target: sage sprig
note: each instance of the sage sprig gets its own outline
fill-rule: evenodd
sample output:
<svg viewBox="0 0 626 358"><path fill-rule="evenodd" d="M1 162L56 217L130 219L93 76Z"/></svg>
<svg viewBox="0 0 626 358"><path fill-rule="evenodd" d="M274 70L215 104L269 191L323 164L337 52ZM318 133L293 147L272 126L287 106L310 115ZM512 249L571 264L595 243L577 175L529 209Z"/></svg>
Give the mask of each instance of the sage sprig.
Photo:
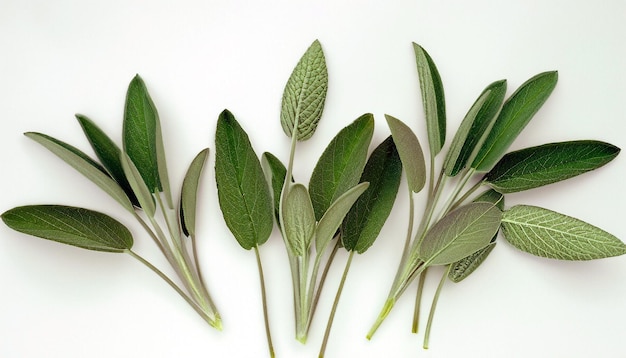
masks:
<svg viewBox="0 0 626 358"><path fill-rule="evenodd" d="M76 116L100 163L75 147L45 134L29 132L25 135L42 145L97 185L115 200L138 221L166 259L182 283L181 287L154 265L132 250L133 239L126 227L118 221L105 214L86 209L59 205L39 205L19 207L9 210L2 215L3 221L14 230L31 235L91 250L128 253L162 278L173 288L212 326L218 329L222 327L221 319L204 282L199 263L195 237L196 197L200 177L209 149L202 150L191 164L183 183L178 207L175 208L167 172L165 154L158 114L143 80L136 75L128 86L123 123L123 145L121 149L90 119L82 115Z"/></svg>

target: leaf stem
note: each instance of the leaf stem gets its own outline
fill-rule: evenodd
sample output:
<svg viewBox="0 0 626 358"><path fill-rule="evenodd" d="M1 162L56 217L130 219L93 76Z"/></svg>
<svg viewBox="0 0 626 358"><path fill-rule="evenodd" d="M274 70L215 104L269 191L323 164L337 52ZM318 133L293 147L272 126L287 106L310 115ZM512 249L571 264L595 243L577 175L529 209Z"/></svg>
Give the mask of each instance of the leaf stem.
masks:
<svg viewBox="0 0 626 358"><path fill-rule="evenodd" d="M423 345L423 349L428 349L429 339L433 320L436 308L441 291L451 269L451 265L448 265L448 267L441 279L434 296L429 315L426 328Z"/></svg>
<svg viewBox="0 0 626 358"><path fill-rule="evenodd" d="M265 283L263 271L260 254L258 246L254 246L255 254L257 260L257 264L259 273L261 289L262 297L262 303L264 315L265 326L267 341L270 357L274 358L275 356L271 335L270 329L268 312Z"/></svg>
<svg viewBox="0 0 626 358"><path fill-rule="evenodd" d="M315 313L319 299L321 295L322 290L331 266L337 253L341 243L338 237L336 243L330 254L323 271L319 281L318 288L315 293L312 303L311 312L311 317L313 317ZM310 319L308 324L307 331L309 330L312 319Z"/></svg>
<svg viewBox="0 0 626 358"><path fill-rule="evenodd" d="M412 328L412 333L418 333L419 323L419 319L421 308L421 303L423 294L423 290L428 270L427 266L419 276L418 280L418 284L415 302L413 319Z"/></svg>

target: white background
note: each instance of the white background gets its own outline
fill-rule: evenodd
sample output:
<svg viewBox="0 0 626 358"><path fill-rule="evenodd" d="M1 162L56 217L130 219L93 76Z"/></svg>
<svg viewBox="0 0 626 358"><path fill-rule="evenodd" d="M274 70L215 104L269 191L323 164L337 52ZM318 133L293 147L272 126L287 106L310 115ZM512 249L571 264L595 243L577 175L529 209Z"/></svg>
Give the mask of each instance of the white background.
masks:
<svg viewBox="0 0 626 358"><path fill-rule="evenodd" d="M286 161L289 142L279 126L279 108L283 87L296 62L313 40L319 38L325 51L330 77L327 105L316 135L298 147L295 177L306 183L317 158L336 132L367 111L378 119L374 137L376 144L389 135L382 114L389 113L412 125L425 146L425 131L411 41L425 46L438 66L445 87L449 125L448 139L480 91L494 80L508 78L509 93L535 73L558 69L560 81L548 102L514 144L513 148L574 139L598 139L626 148L624 117L626 86L626 4L622 1L334 1L326 0L304 1L31 1L3 0L0 4L0 119L1 211L23 204L52 203L81 206L107 213L128 225L136 235L136 250L162 264L141 229L106 194L21 133L40 130L92 153L73 115L86 114L119 142L126 85L137 72L143 77L160 112L172 182L177 184L194 155L204 147L214 148L216 116L227 107L250 134L256 152L271 151ZM201 188L199 237L202 262L210 289L224 319L223 333L210 328L164 282L128 256L90 252L19 234L0 226L0 357L265 357L266 353L257 269L253 253L241 249L227 230L218 209L212 155ZM379 239L367 254L355 257L338 312L326 356L332 357L626 357L624 342L626 315L626 256L591 262L562 262L534 257L516 250L502 239L484 266L465 282L444 286L428 350L421 350L422 334L410 334L414 286L403 296L371 342L363 338L381 308L394 275L405 234L408 202L404 188ZM563 183L510 196L507 204L524 203L546 207L585 220L626 240L624 209L626 167L622 156L604 168ZM316 357L329 309L347 255L338 254L305 346L295 341L290 274L281 236L276 231L261 251L265 265L274 342L278 357ZM434 269L426 288L426 310L440 272ZM424 196L416 196L419 212Z"/></svg>

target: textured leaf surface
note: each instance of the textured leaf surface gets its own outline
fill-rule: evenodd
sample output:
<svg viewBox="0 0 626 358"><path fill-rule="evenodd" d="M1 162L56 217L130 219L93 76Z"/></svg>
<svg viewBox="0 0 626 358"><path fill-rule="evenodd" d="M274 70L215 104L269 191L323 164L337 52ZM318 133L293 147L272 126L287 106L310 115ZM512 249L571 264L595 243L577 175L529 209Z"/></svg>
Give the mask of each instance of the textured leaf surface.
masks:
<svg viewBox="0 0 626 358"><path fill-rule="evenodd" d="M215 172L220 206L225 222L241 246L245 249L250 249L267 241L271 233L273 224L271 195L260 162L253 149L247 134L229 111L225 110L219 115L216 132L216 155Z"/></svg>
<svg viewBox="0 0 626 358"><path fill-rule="evenodd" d="M341 236L344 248L349 251L355 251L360 254L364 252L374 243L391 211L397 195L402 172L402 165L398 151L391 136L386 139L373 151L368 160L360 180L362 182L369 182L369 188L356 202L345 218L341 228Z"/></svg>
<svg viewBox="0 0 626 358"><path fill-rule="evenodd" d="M265 152L262 156L262 166L264 167L267 180L270 185L273 198L274 215L277 223L279 220L280 200L283 188L287 170L283 163L275 156L269 152Z"/></svg>
<svg viewBox="0 0 626 358"><path fill-rule="evenodd" d="M132 235L126 227L114 219L104 214L86 209L74 207L55 205L35 205L31 206L23 206L14 208L2 214L2 218L6 225L19 232L46 239L90 250L109 252L123 252L132 248L133 242Z"/></svg>
<svg viewBox="0 0 626 358"><path fill-rule="evenodd" d="M496 242L490 242L487 246L481 249L467 257L456 262L451 265L448 275L448 277L451 281L456 283L460 282L466 278L476 270L480 266L495 247Z"/></svg>
<svg viewBox="0 0 626 358"><path fill-rule="evenodd" d="M416 193L422 190L425 184L426 178L426 170L424 157L422 149L418 139L412 130L405 124L401 121L389 115L385 115L389 127L396 147L402 162L407 179L409 189Z"/></svg>
<svg viewBox="0 0 626 358"><path fill-rule="evenodd" d="M511 208L503 213L502 228L505 239L514 246L521 250L538 256L563 260L589 260L622 255L626 253L626 245L614 236L601 229L580 220L546 209L533 206L519 205Z"/></svg>
<svg viewBox="0 0 626 358"><path fill-rule="evenodd" d="M310 179L309 190L315 213L316 220L320 219L332 203L340 196L358 183L367 159L368 148L373 134L374 126L374 119L372 114L364 114L348 126L344 128L334 137L317 162Z"/></svg>
<svg viewBox="0 0 626 358"><path fill-rule="evenodd" d="M328 85L328 74L324 54L320 43L317 39L310 46L298 62L286 84L283 95L281 113L281 124L284 131L287 136L291 137L294 125L297 121L297 140L305 140L309 138L314 134L323 111Z"/></svg>
<svg viewBox="0 0 626 358"><path fill-rule="evenodd" d="M620 149L610 144L596 141L585 140L554 143L524 149L506 154L487 175L483 178L490 186L503 193L509 193L522 191L565 180L598 168L613 160L619 153Z"/></svg>
<svg viewBox="0 0 626 358"><path fill-rule="evenodd" d="M307 189L301 184L294 184L287 194L283 210L283 223L288 247L293 255L298 256L304 256L309 249L316 227L316 221L310 198Z"/></svg>
<svg viewBox="0 0 626 358"><path fill-rule="evenodd" d="M549 97L556 85L558 76L556 71L551 71L538 74L527 81L518 88L504 104L492 128L481 147L471 166L480 172L488 172L504 154L515 139Z"/></svg>
<svg viewBox="0 0 626 358"><path fill-rule="evenodd" d="M196 219L197 195L199 183L203 168L209 153L209 149L206 148L199 153L193 160L188 169L183 181L181 192L180 206L181 224L184 234L188 236L195 235Z"/></svg>

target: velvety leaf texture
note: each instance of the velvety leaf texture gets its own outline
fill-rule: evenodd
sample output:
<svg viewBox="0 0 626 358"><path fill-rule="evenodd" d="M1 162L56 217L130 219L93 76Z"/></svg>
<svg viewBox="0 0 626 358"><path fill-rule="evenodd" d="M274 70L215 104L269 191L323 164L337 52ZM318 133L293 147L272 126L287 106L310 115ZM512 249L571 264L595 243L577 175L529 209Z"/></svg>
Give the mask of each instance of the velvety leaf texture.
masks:
<svg viewBox="0 0 626 358"><path fill-rule="evenodd" d="M546 209L533 206L517 205L504 212L502 223L502 232L506 240L514 246L521 250L534 255L548 258L564 260L592 260L626 254L626 245L614 236L594 226L580 220Z"/></svg>
<svg viewBox="0 0 626 358"><path fill-rule="evenodd" d="M193 160L188 169L182 184L180 204L180 211L181 227L185 236L195 235L196 210L197 196L200 178L210 149L206 148L199 153Z"/></svg>
<svg viewBox="0 0 626 358"><path fill-rule="evenodd" d="M411 129L401 121L394 117L385 115L389 127L398 153L404 167L408 184L410 190L417 193L424 187L426 179L426 167L423 152L421 146L417 137Z"/></svg>
<svg viewBox="0 0 626 358"><path fill-rule="evenodd" d="M323 111L328 85L328 76L324 54L320 42L317 40L311 44L294 69L285 87L283 95L281 113L281 124L284 131L287 136L291 137L294 125L297 121L297 140L305 140L309 138L314 134Z"/></svg>
<svg viewBox="0 0 626 358"><path fill-rule="evenodd" d="M310 247L316 227L316 221L308 192L305 186L301 184L294 184L287 194L283 210L283 223L288 247L294 256L304 256Z"/></svg>
<svg viewBox="0 0 626 358"><path fill-rule="evenodd" d="M587 140L583 141L576 141L553 143L524 149L506 154L483 179L492 187L502 193L509 193L522 191L565 180L598 168L613 160L619 154L620 149L610 144L603 142Z"/></svg>
<svg viewBox="0 0 626 358"><path fill-rule="evenodd" d="M460 282L466 278L470 275L480 266L495 247L496 243L492 242L485 247L481 249L467 257L452 264L451 265L448 275L448 277L451 281L456 283Z"/></svg>
<svg viewBox="0 0 626 358"><path fill-rule="evenodd" d="M396 199L402 172L402 163L391 135L386 139L373 151L368 160L360 180L362 182L369 182L369 188L354 204L344 220L341 229L341 235L343 246L349 251L355 251L360 254L364 252L373 244L389 215Z"/></svg>
<svg viewBox="0 0 626 358"><path fill-rule="evenodd" d="M368 148L373 134L374 126L374 119L372 114L364 114L348 126L342 129L332 140L319 159L310 178L309 191L315 212L315 216L318 221L331 204L340 196L358 183L367 159Z"/></svg>
<svg viewBox="0 0 626 358"><path fill-rule="evenodd" d="M35 205L31 206L23 206L14 208L2 214L2 218L6 225L19 232L38 237L94 251L115 252L123 252L132 248L133 242L132 235L126 227L114 219L104 214L86 209L74 207L55 205Z"/></svg>
<svg viewBox="0 0 626 358"><path fill-rule="evenodd" d="M273 223L271 195L259 160L252 147L248 136L230 112L226 110L219 115L216 132L216 155L215 172L220 206L225 222L241 246L245 249L250 249L265 242L271 234Z"/></svg>

